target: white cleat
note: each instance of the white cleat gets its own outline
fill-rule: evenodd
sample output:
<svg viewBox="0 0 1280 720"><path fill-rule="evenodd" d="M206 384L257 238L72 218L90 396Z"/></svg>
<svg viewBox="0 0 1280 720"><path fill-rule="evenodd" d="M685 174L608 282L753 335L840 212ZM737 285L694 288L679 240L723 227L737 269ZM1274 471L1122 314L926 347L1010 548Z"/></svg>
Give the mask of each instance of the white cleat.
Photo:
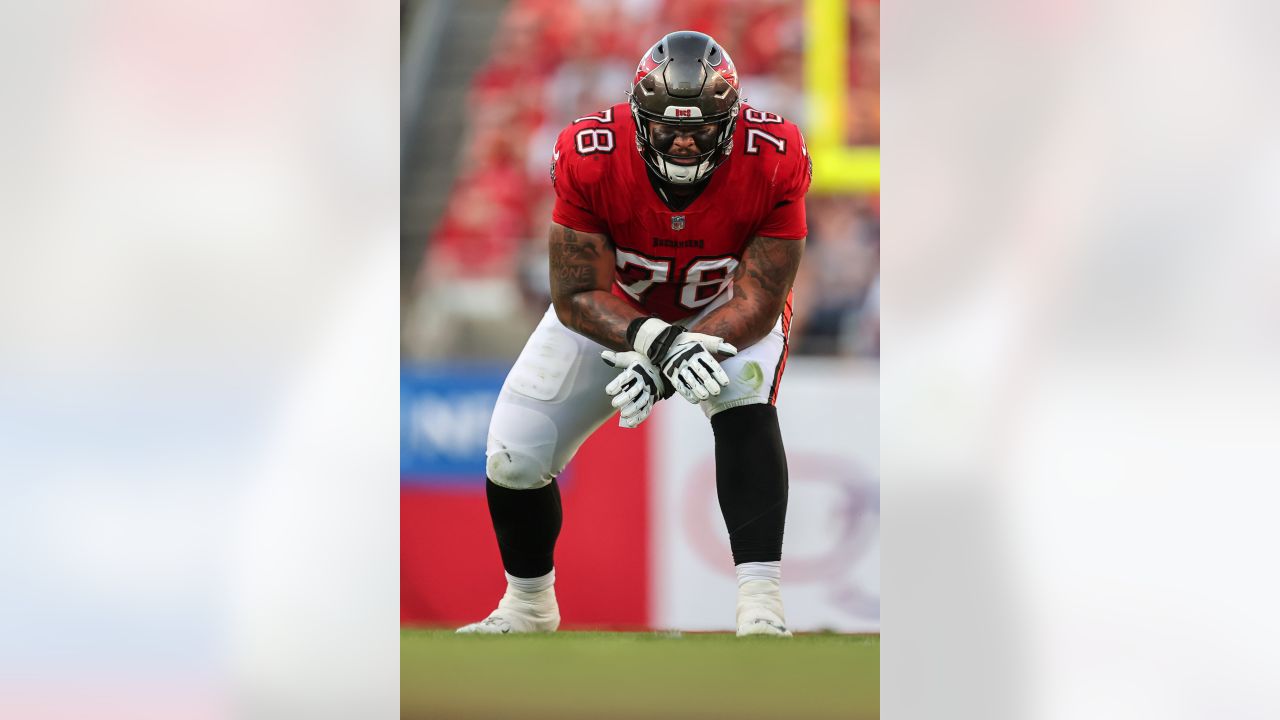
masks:
<svg viewBox="0 0 1280 720"><path fill-rule="evenodd" d="M553 632L558 628L560 617L553 587L533 594L508 588L497 608L484 620L461 627L456 632L460 634L500 634L546 632Z"/></svg>
<svg viewBox="0 0 1280 720"><path fill-rule="evenodd" d="M792 637L792 633L786 627L779 583L768 580L750 580L739 587L736 618L738 637L757 635Z"/></svg>

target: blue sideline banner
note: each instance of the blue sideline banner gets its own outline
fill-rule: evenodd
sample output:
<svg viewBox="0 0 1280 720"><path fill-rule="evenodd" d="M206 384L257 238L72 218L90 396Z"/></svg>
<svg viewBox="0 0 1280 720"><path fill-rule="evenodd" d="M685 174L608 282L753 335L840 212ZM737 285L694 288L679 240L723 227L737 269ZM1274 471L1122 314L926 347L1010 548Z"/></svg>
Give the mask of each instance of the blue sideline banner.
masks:
<svg viewBox="0 0 1280 720"><path fill-rule="evenodd" d="M489 420L507 370L505 366L448 364L444 365L406 365L401 367L401 484L452 485L465 482L474 483L485 474L485 449Z"/></svg>

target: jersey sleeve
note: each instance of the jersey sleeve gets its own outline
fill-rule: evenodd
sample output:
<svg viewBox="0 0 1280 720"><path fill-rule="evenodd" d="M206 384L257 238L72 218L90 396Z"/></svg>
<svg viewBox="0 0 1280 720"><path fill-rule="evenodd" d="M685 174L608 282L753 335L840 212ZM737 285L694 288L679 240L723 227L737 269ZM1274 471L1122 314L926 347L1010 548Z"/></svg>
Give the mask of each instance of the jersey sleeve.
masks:
<svg viewBox="0 0 1280 720"><path fill-rule="evenodd" d="M582 184L582 168L578 167L583 158L577 153L570 126L560 133L554 149L551 170L551 178L556 198L552 213L553 222L581 232L604 233L608 230L605 222L592 208L591 195Z"/></svg>
<svg viewBox="0 0 1280 720"><path fill-rule="evenodd" d="M806 237L808 233L804 199L810 185L812 173L812 163L799 129L791 126L794 132L788 138L789 147L780 164L778 174L783 178L773 186L772 209L757 230L756 234L773 238L798 240Z"/></svg>

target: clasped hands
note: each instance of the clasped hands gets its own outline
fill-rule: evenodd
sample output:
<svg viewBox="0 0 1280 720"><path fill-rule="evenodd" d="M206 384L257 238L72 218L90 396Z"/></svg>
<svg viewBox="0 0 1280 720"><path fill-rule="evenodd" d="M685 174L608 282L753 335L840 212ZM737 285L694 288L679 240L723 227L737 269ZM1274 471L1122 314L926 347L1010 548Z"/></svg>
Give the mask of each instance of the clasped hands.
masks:
<svg viewBox="0 0 1280 720"><path fill-rule="evenodd" d="M689 402L695 404L719 394L729 383L729 378L713 355L734 356L738 351L733 345L716 336L686 331L684 327L667 323L658 318L638 318L628 328L627 339L633 349L628 351L602 351L604 363L623 370L604 390L612 397L612 406L620 410L620 427L636 428L648 417L657 401L668 397L677 392Z"/></svg>

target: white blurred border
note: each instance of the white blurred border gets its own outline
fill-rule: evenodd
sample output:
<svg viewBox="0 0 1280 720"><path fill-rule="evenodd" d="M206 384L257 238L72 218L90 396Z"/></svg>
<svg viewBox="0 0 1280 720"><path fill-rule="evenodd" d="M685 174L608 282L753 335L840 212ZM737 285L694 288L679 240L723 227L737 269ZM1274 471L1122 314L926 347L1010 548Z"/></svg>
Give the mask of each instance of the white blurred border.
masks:
<svg viewBox="0 0 1280 720"><path fill-rule="evenodd" d="M1280 238L1277 234L1278 148L1274 85L1276 5L1261 3L1036 2L975 4L886 2L883 13L882 154L883 706L885 717L1060 718L1259 718L1279 716L1275 554L1278 463Z"/></svg>
<svg viewBox="0 0 1280 720"><path fill-rule="evenodd" d="M41 3L6 9L0 35L11 54L0 73L7 90L0 125L0 248L0 505L0 716L31 718L395 717L398 713L398 242L399 14L391 3L228 2L199 4L128 0L114 4Z"/></svg>

